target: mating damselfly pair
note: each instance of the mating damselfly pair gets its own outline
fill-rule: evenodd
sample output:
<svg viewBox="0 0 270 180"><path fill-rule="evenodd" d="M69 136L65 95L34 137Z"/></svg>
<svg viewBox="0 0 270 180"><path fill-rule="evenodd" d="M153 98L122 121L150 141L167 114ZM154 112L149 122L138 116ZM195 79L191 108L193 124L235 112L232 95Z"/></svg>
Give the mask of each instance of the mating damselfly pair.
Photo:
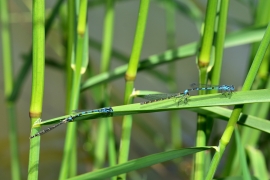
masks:
<svg viewBox="0 0 270 180"><path fill-rule="evenodd" d="M142 102L141 105L155 102L168 99L177 98L178 100L178 104L182 101L185 103L189 102L188 101L188 97L190 96L190 92L194 91L209 90L214 90L212 89L219 90L224 95L230 95L235 89L233 85L219 85L215 86L211 85L198 85L194 83L191 86L191 88L179 93L165 94L150 94L143 97L145 99L150 100L146 102ZM95 113L100 113L104 115L102 116L108 116L108 117L113 115L113 111L112 107L105 107L105 108L90 110L85 111L76 113L65 118L61 120L60 121L59 123L54 125L35 134L30 137L30 139L42 135L61 125L69 122L73 122L76 118L84 116Z"/></svg>

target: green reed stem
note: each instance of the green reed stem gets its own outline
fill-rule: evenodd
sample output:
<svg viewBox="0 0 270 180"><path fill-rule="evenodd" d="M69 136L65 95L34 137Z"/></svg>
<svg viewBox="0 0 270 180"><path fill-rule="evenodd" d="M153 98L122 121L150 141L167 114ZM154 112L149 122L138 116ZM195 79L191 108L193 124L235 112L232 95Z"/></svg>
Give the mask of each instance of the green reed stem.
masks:
<svg viewBox="0 0 270 180"><path fill-rule="evenodd" d="M24 63L20 69L16 79L15 78L14 87L11 95L9 98L10 101L17 101L18 98L20 94L22 86L25 84L25 79L30 71L29 69L30 69L32 61L33 48L31 47L29 51L23 58L25 60ZM45 39L51 28L53 23L56 18L62 3L65 0L58 0L58 1L52 10L51 14L50 14L45 26Z"/></svg>
<svg viewBox="0 0 270 180"><path fill-rule="evenodd" d="M102 167L105 163L106 157L106 150L108 146L109 159L110 165L116 165L116 155L114 133L112 118L108 117L109 118L104 118L98 121L98 132L96 144L95 149L95 156L94 169L98 169ZM100 71L103 73L109 71L111 57L112 47L113 36L114 12L114 0L106 0L105 7L105 17L104 22L102 54ZM101 104L105 106L110 106L109 101L109 93L107 84L106 83L101 86L101 90L98 95L100 99Z"/></svg>
<svg viewBox="0 0 270 180"><path fill-rule="evenodd" d="M269 66L270 48L268 48L258 72L257 77L253 85L252 89L258 89L265 88L267 81L269 82ZM270 12L268 8L270 5L270 1L258 1L258 4L256 8L256 15L255 17L254 26L260 27L265 26L268 24L270 17ZM243 145L248 146L250 145L255 147L258 142L261 132L244 126L241 130L241 138ZM257 103L253 104L244 106L243 111L251 115L254 115L258 117L262 117L266 116L263 112L268 112L269 103ZM239 154L234 152L233 149L231 151L232 161L227 161L225 168L224 174L229 175L227 174L234 175L239 172L240 166ZM250 60L253 60L260 44L258 41L252 44L251 49ZM268 89L270 84L268 82ZM250 61L250 65L251 63L253 61ZM249 135L252 134L252 136Z"/></svg>
<svg viewBox="0 0 270 180"><path fill-rule="evenodd" d="M70 114L74 109L78 109L79 98L80 94L80 88L82 68L84 61L88 60L88 50L85 46L88 41L88 28L86 28L87 6L87 0L80 0L79 12L77 30L77 36L75 60L75 66L73 69L73 77L72 82L71 95L69 109ZM64 152L60 174L59 179L67 179L68 177L72 177L76 175L77 171L77 156L76 143L77 145L76 138L76 123L71 123L67 125L67 134L65 142Z"/></svg>
<svg viewBox="0 0 270 180"><path fill-rule="evenodd" d="M211 81L212 84L216 85L220 84L220 79L222 64L223 55L224 49L224 45L226 33L227 20L228 8L230 0L222 0L220 5L220 9L219 14L217 31L216 35L215 50L215 61L212 74ZM215 93L219 90L211 90L211 93Z"/></svg>
<svg viewBox="0 0 270 180"><path fill-rule="evenodd" d="M215 27L215 22L217 9L218 1L214 0L209 0L207 3L206 17L205 20L204 29L201 46L201 50L198 59L198 66L201 67L207 67L209 64L211 56L211 51L213 42Z"/></svg>
<svg viewBox="0 0 270 180"><path fill-rule="evenodd" d="M43 96L44 86L44 82L45 60L45 0L33 0L33 16L32 14L33 20L33 59L32 82L32 94L31 99L30 110L29 114L31 119L31 126L41 117L42 109ZM28 179L38 179L38 170L40 145L40 137L31 139L30 144L29 161L28 174ZM31 133L32 135L38 132L40 128L32 128Z"/></svg>
<svg viewBox="0 0 270 180"><path fill-rule="evenodd" d="M69 107L71 94L72 80L72 72L71 65L73 56L75 53L75 37L76 33L75 29L76 25L75 26L76 9L75 11L76 5L74 0L68 0L67 3L67 28L68 26L67 33L67 43L66 62L66 67L65 71L66 75L66 113L69 113Z"/></svg>
<svg viewBox="0 0 270 180"><path fill-rule="evenodd" d="M201 50L198 57L197 61L197 65L199 69L199 83L202 84L207 84L208 73L211 69L212 65L210 62L211 58L211 52L213 44L214 33L215 29L215 24L216 16L218 1L214 0L209 0L207 3L206 17L205 20L203 35L202 37ZM197 128L196 141L196 147L205 146L208 140L208 135L209 137L208 131L211 132L212 127L212 123L206 121L206 117L207 116L198 114ZM205 158L206 156L205 152L200 152L195 155L194 168L193 179L199 180L200 179L204 179L205 170L206 164ZM205 92L200 90L199 94L204 94Z"/></svg>
<svg viewBox="0 0 270 180"><path fill-rule="evenodd" d="M208 173L206 179L212 179L222 156L227 146L227 145L230 141L232 134L234 130L234 126L236 125L237 121L242 110L243 105L236 105L233 111L225 130L221 138L219 148L220 151L217 151L214 156ZM269 23L264 35L251 67L249 71L246 79L243 86L242 90L245 91L250 90L258 71L261 64L270 42L270 23Z"/></svg>
<svg viewBox="0 0 270 180"><path fill-rule="evenodd" d="M10 147L11 171L11 175L12 179L19 180L20 178L20 168L18 146L16 120L15 106L14 101L10 101L9 98L12 92L13 86L13 76L12 61L11 38L9 22L9 11L8 4L6 0L1 0L3 1L0 1L1 35L2 42L3 66L4 87L5 99L5 103L7 108L9 128L9 137Z"/></svg>
<svg viewBox="0 0 270 180"><path fill-rule="evenodd" d="M166 19L167 42L167 48L170 49L174 49L176 45L175 41L176 37L176 26L175 28L176 18L175 20L176 11L175 2L173 1L169 1L165 0L164 3L165 3ZM170 117L170 127L172 147L173 149L179 148L182 146L181 127L181 118L180 120L179 112L175 111L169 113ZM168 73L169 79L174 79L176 74L176 68L175 64L168 64ZM168 86L171 92L177 92L176 83L173 81L168 81ZM167 76L165 81L167 81Z"/></svg>
<svg viewBox="0 0 270 180"><path fill-rule="evenodd" d="M134 86L134 81L136 77L137 73L137 68L139 63L142 46L143 45L144 35L147 18L148 13L148 9L150 1L148 0L142 0L140 3L140 7L139 9L137 26L135 34L133 47L132 50L130 59L126 73L125 78L126 81L125 94L124 104L128 104L131 102L130 98L130 94L132 93ZM124 116L123 120L122 131L121 143L119 152L119 156L118 163L120 164L126 162L128 159L130 140L132 125L132 117L133 116L129 115L128 116ZM126 174L122 174L122 175L117 178L119 179L124 179L126 178Z"/></svg>

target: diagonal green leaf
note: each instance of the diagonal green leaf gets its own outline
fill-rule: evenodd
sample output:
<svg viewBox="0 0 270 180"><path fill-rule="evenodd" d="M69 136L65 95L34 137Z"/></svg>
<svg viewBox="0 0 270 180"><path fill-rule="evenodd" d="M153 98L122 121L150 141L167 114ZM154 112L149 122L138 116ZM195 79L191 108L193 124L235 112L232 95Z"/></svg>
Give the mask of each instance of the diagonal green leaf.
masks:
<svg viewBox="0 0 270 180"><path fill-rule="evenodd" d="M212 146L206 146L204 147L199 147L189 148L177 150L173 150L160 153L154 154L144 157L128 161L128 162L114 166L106 168L105 168L92 172L77 176L77 177L70 178L70 180L93 179L103 179L115 176L121 174L129 172L135 170L147 167L170 160L196 153L202 151L213 149L216 147Z"/></svg>
<svg viewBox="0 0 270 180"><path fill-rule="evenodd" d="M270 124L269 120L268 120L254 116L241 113L240 118L239 118L237 123L241 125L247 126L253 128L269 133L270 133ZM221 107L199 107L201 108L191 109L191 110L195 112L209 116L214 118L218 118L223 120L228 121L229 118L232 112L232 110Z"/></svg>
<svg viewBox="0 0 270 180"><path fill-rule="evenodd" d="M264 90L242 91L233 93L233 95L229 97L226 97L220 93L214 94L195 96L190 97L187 104L177 102L177 99L170 99L142 105L139 103L132 104L112 107L113 111L112 116L120 116L134 114L146 113L175 110L186 109L213 117L222 119L227 121L232 111L228 109L220 107L212 107L215 106L225 106L238 104L242 104L264 102L270 102L270 89L262 89ZM270 133L270 122L264 119L245 114L242 114L238 120L238 124L248 126L266 132ZM103 113L96 112L76 118L75 121L84 120L94 119L103 117L108 115ZM34 124L34 127L37 127L41 125L46 125L56 123L70 116L69 114L65 116L58 117L46 121L40 122L39 121Z"/></svg>
<svg viewBox="0 0 270 180"><path fill-rule="evenodd" d="M197 42L193 42L188 44L181 46L176 49L168 50L161 54L157 55L153 55L148 58L141 61L138 66L138 71L149 69L154 67L165 63L172 62L192 56L196 55L198 43ZM224 46L227 48L241 45L259 41L262 39L265 30L265 26L260 28L255 27L249 28L232 33L227 35L226 37ZM127 69L128 65L127 64L118 67L113 70L109 72L101 73L89 79L82 84L81 89L82 91L87 89L93 86L112 80L116 79L119 77L123 77Z"/></svg>

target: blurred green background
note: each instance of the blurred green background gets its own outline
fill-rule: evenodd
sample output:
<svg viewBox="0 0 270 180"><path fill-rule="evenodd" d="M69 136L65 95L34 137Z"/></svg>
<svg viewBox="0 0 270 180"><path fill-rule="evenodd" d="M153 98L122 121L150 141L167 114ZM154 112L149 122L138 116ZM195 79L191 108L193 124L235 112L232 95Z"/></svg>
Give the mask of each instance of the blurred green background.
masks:
<svg viewBox="0 0 270 180"><path fill-rule="evenodd" d="M136 115L132 135L130 159L141 157L152 153L159 152L164 143L170 140L170 129L168 121L164 121L168 116L168 112ZM14 75L15 79L24 61L22 57L31 49L32 40L31 1L27 0L8 0L10 11L10 24L12 39L12 48ZM139 0L115 1L115 14L113 48L129 58L132 47L136 25L139 5ZM145 59L151 55L163 53L167 49L166 40L166 26L164 4L160 0L151 1L142 51L141 59ZM63 115L65 114L65 75L63 70L48 64L45 69L45 85L42 118L44 120ZM61 165L65 134L65 125L41 137L41 143L39 179L57 179ZM200 40L200 24L204 20L206 1L189 1L192 5L197 7L198 14L192 14L184 1L176 1L178 6L176 10L175 19L176 30L175 47ZM16 106L16 113L18 121L18 134L21 169L23 180L27 177L30 126L29 115L29 110L31 95L31 73L29 73L26 80L23 84ZM221 75L221 84L232 84L240 89L248 69L250 51L250 45L243 45L225 49ZM256 1L243 1L239 0L230 2L228 17L227 32L233 32L253 24ZM1 179L11 179L9 158L10 154L8 135L8 127L3 88L3 78L0 78L0 102L1 125L0 138L0 169ZM139 171L141 175L153 179L179 179L178 171L181 171L181 179L188 179L191 171L191 156L183 158L179 167L168 161L168 166L158 165L153 166L151 170L143 169ZM176 77L173 82L179 92L189 88L191 83L198 82L198 72L195 56L179 61L172 62L176 70ZM64 47L63 40L62 23L60 16L54 23L46 41L46 58L63 65L64 57ZM103 1L89 1L88 16L90 41L102 42L104 10ZM196 131L196 114L189 111L185 110L178 113L181 117L183 143L185 147L194 146ZM140 71L135 82L136 90L150 90L164 92L170 92L169 88L151 72ZM92 159L84 149L92 148L93 144L86 144L83 140L85 136L83 128L86 122L81 122L79 128L78 155L79 174L90 171ZM109 83L111 105L123 105L124 86L125 82L123 77ZM92 47L91 42L89 47L90 53L90 65L94 74L99 74L100 56L100 49ZM226 122L219 122L214 124L212 141L217 145L219 136L225 128ZM82 100L86 108L91 109L99 108L99 105L94 103L91 91L86 91ZM121 126L121 117L116 117L115 131L119 141ZM111 69L127 63L113 56ZM46 0L46 14L50 13L56 1ZM153 69L166 73L170 71L168 64L164 64ZM146 124L156 131L151 136L142 128ZM96 133L93 129L90 135L94 138ZM60 15L64 15L65 2ZM135 102L142 102L142 99L136 99Z"/></svg>

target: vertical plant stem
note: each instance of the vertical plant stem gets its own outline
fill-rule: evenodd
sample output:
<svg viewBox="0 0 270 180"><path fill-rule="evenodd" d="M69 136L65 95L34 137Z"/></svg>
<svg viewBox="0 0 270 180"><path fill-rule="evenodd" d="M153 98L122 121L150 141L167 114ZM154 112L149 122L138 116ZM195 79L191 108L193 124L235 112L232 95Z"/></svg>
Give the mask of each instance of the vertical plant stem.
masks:
<svg viewBox="0 0 270 180"><path fill-rule="evenodd" d="M264 88L269 89L270 87L270 79L268 75L269 59L269 46L268 48L261 65L257 76L255 81L253 85L253 89L259 89ZM243 113L266 119L269 111L269 103L255 103L253 104L248 104L250 105L245 104L243 108ZM261 135L261 131L252 128L246 127L242 127L241 130L241 138L243 145L248 146L255 146L257 145ZM231 161L227 162L226 161L226 166L223 175L239 175L239 173L241 166L239 159L239 155L236 151L236 154L231 147L230 150ZM266 87L265 84L266 78L268 78L266 83Z"/></svg>
<svg viewBox="0 0 270 180"><path fill-rule="evenodd" d="M73 74L72 85L71 95L69 109L69 114L73 110L78 108L79 97L80 93L80 89L81 77L82 67L84 63L83 61L87 61L88 57L88 53L87 48L85 48L86 43L88 38L88 28L86 28L87 10L87 0L80 0L79 12L77 30L77 40L75 60L75 65ZM77 167L77 160L76 156L77 156L76 146L77 142L76 141L76 123L69 123L67 129L67 134L65 142L64 153L59 179L66 179L76 175Z"/></svg>
<svg viewBox="0 0 270 180"><path fill-rule="evenodd" d="M215 27L215 23L218 0L208 0L207 4L206 17L204 27L203 38L202 36L201 50L199 54L198 61L197 63L199 68L202 67L207 67L209 64L211 56L211 52L213 41Z"/></svg>
<svg viewBox="0 0 270 180"><path fill-rule="evenodd" d="M215 85L221 84L220 83L220 78L222 69L222 64L224 48L224 43L226 32L227 18L229 2L231 2L228 0L221 0L220 3L218 23L216 24L218 25L217 29L215 47L215 61L211 78L211 83ZM211 90L211 93L215 93L219 90Z"/></svg>
<svg viewBox="0 0 270 180"><path fill-rule="evenodd" d="M264 59L261 65L256 79L253 86L253 89L256 89L265 88L265 85L268 80L269 76L269 66L270 48L268 47L267 51L264 57ZM258 1L258 4L256 8L256 14L254 24L254 26L260 27L265 26L268 24L270 17L270 12L268 8L270 5L270 1ZM242 129L241 127L241 135L242 141L245 146L249 145L254 146L258 143L259 138L261 134L261 132L252 128L247 127L243 127ZM266 110L267 113L268 111L268 107L267 107L269 103L258 103L260 104L256 104L244 105L243 111L244 113L246 112L251 115L258 117L266 118L266 116L261 114L262 111ZM232 152L234 155L232 161L233 159L233 166L229 161L226 165L226 167L227 171L225 173L235 174L239 171L240 163L239 159L239 155ZM254 59L260 43L258 42L252 44L251 52L250 56L250 60ZM252 137L249 135L252 134Z"/></svg>
<svg viewBox="0 0 270 180"><path fill-rule="evenodd" d="M211 53L215 28L215 24L216 16L218 1L214 0L208 0L207 5L206 15L203 34L202 38L201 49L197 60L197 64L199 69L199 83L201 84L205 84L207 83L208 73L211 69L212 68L212 64L210 63L211 57ZM201 146L205 146L207 142L209 136L209 132L211 132L212 127L212 123L206 121L206 116L198 114L197 127L196 142L196 146L200 147ZM204 179L205 173L205 166L207 166L205 163L205 152L200 152L195 154L194 170L193 179L200 180L200 179ZM204 94L205 92L200 90L199 94Z"/></svg>
<svg viewBox="0 0 270 180"><path fill-rule="evenodd" d="M222 61L224 49L224 43L226 32L227 18L229 2L231 2L228 0L221 0L219 15L218 22L217 34L216 38L215 47L215 63L213 69L211 80L211 83L215 85L221 84L220 83L220 77L221 73ZM218 91L216 90L211 90L211 93L215 93Z"/></svg>
<svg viewBox="0 0 270 180"><path fill-rule="evenodd" d="M44 85L44 78L45 56L45 0L33 0L33 13L32 18L33 16L33 59L32 82L32 94L31 99L30 110L29 114L31 119L31 125L33 125L37 119L41 118L42 108L43 97ZM39 147L40 141L40 137L31 139L30 144L28 175L28 179L38 179L38 169L39 157L40 145ZM31 133L32 135L38 132L40 128L32 128Z"/></svg>
<svg viewBox="0 0 270 180"><path fill-rule="evenodd" d="M164 2L165 6L166 16L166 25L167 43L167 47L168 49L172 49L175 48L175 41L176 37L175 32L175 5L174 1L170 0L169 1L165 0Z"/></svg>
<svg viewBox="0 0 270 180"><path fill-rule="evenodd" d="M221 138L219 147L219 151L216 152L212 160L210 168L208 173L206 179L212 179L220 160L230 140L236 123L242 110L243 105L236 105L233 111L225 130ZM260 45L253 62L243 86L242 90L245 91L250 90L258 71L263 59L269 45L270 41L270 23L269 23L263 38Z"/></svg>
<svg viewBox="0 0 270 180"><path fill-rule="evenodd" d="M270 52L270 48L269 45L265 54L261 65L259 69L258 74L253 86L253 89L269 88L270 84L269 83L269 62ZM258 4L256 12L256 18L254 23L256 27L266 26L268 23L270 19L270 12L268 8L270 4L270 1L259 1ZM240 130L242 130L242 141L245 146L250 145L255 146L258 142L261 132L252 128L244 127ZM267 118L267 115L269 103L261 103L259 104L253 104L249 105L250 109L248 113L257 117ZM260 44L259 43L253 43L252 49L251 58L254 58L255 54L257 51ZM250 134L252 134L252 138L251 139Z"/></svg>
<svg viewBox="0 0 270 180"><path fill-rule="evenodd" d="M75 33L76 27L75 22L76 10L75 12L76 5L74 0L68 0L67 5L68 14L67 21L67 28L68 26L67 33L68 34L67 41L67 47L66 66L66 108L66 113L69 113L69 107L71 94L72 80L72 73L71 64L73 57L73 56L75 53L75 37L76 31Z"/></svg>
<svg viewBox="0 0 270 180"><path fill-rule="evenodd" d="M171 49L175 48L175 41L176 37L175 28L175 10L176 10L175 6L175 2L171 0L165 0L164 3L165 3L166 17L166 21L167 41L167 49ZM172 148L176 149L181 147L182 146L181 129L181 120L179 116L177 111L171 111L170 113L169 111L170 118L170 122L171 128L170 133L171 131L171 136ZM170 63L168 66L169 71L168 75L170 79L174 79L176 74L176 68L175 64ZM177 90L176 85L174 81L170 81L169 86L170 91L173 92L177 92Z"/></svg>
<svg viewBox="0 0 270 180"><path fill-rule="evenodd" d="M206 121L206 117L198 114L197 121L196 139L196 146L201 147L199 146L204 146L206 145L207 137L206 127L207 125ZM203 179L204 175L205 166L205 152L195 153L194 170L193 179Z"/></svg>
<svg viewBox="0 0 270 180"><path fill-rule="evenodd" d="M266 26L269 21L270 13L269 9L270 1L265 0L261 0L260 2L259 0L256 9L256 13L254 17L255 18L254 22L254 26L259 27ZM260 43L258 42L254 42L252 45L251 49L250 62L250 66L252 62L254 57L255 57L257 51Z"/></svg>
<svg viewBox="0 0 270 180"><path fill-rule="evenodd" d="M128 67L125 77L126 83L124 104L126 104L130 103L130 94L131 94L134 87L134 81L136 77L137 73L137 69L140 57L143 42L145 29L147 18L148 13L148 9L150 1L148 0L142 0L140 3L140 7L139 9L137 26L134 39L134 42ZM123 120L122 131L122 136L121 138L118 163L120 164L126 162L128 159L130 140L132 125L132 116L128 115L129 116L124 116ZM126 178L126 174L122 174L118 179L124 179Z"/></svg>
<svg viewBox="0 0 270 180"><path fill-rule="evenodd" d="M106 0L104 25L103 38L102 54L101 73L103 72L107 72L109 70L110 64L111 55L112 47L113 35L114 13L114 0Z"/></svg>
<svg viewBox="0 0 270 180"><path fill-rule="evenodd" d="M10 152L11 158L10 156L11 162L11 175L12 179L17 180L21 179L20 178L20 168L18 148L17 133L15 106L14 102L9 100L9 98L12 92L13 86L13 71L12 66L11 39L9 23L9 14L8 9L9 11L7 0L3 0L1 1L0 2L1 31L2 47L3 48L2 52L3 56L3 68L4 86L4 90L6 102L7 111L8 115L9 130Z"/></svg>
<svg viewBox="0 0 270 180"><path fill-rule="evenodd" d="M116 152L114 143L115 143L114 137L113 128L112 118L108 117L109 118L104 118L98 121L99 126L97 127L99 128L98 133L98 138L97 142L98 142L95 147L95 156L94 169L98 169L102 167L103 164L104 166L105 161L105 157L107 140L109 141L108 144L108 149L110 165L115 165L116 163ZM104 25L103 30L104 28L103 35L103 40L101 64L101 73L109 71L111 55L112 47L113 34L114 12L114 0L106 0ZM100 99L103 103L105 106L109 106L109 101L108 97L109 97L107 89L107 84L103 84L101 88Z"/></svg>
<svg viewBox="0 0 270 180"><path fill-rule="evenodd" d="M10 101L16 102L20 94L22 86L23 86L25 79L30 71L29 70L31 66L32 61L32 57L33 51L32 46L31 48L27 54L24 58L24 63L20 70L14 83L14 87L12 91L11 95L9 98ZM63 0L58 0L57 4L56 5L53 9L47 21L46 20L45 31L45 39L46 37L46 36L49 32L53 23L56 18L59 11L60 6L61 8L61 2L62 4Z"/></svg>

